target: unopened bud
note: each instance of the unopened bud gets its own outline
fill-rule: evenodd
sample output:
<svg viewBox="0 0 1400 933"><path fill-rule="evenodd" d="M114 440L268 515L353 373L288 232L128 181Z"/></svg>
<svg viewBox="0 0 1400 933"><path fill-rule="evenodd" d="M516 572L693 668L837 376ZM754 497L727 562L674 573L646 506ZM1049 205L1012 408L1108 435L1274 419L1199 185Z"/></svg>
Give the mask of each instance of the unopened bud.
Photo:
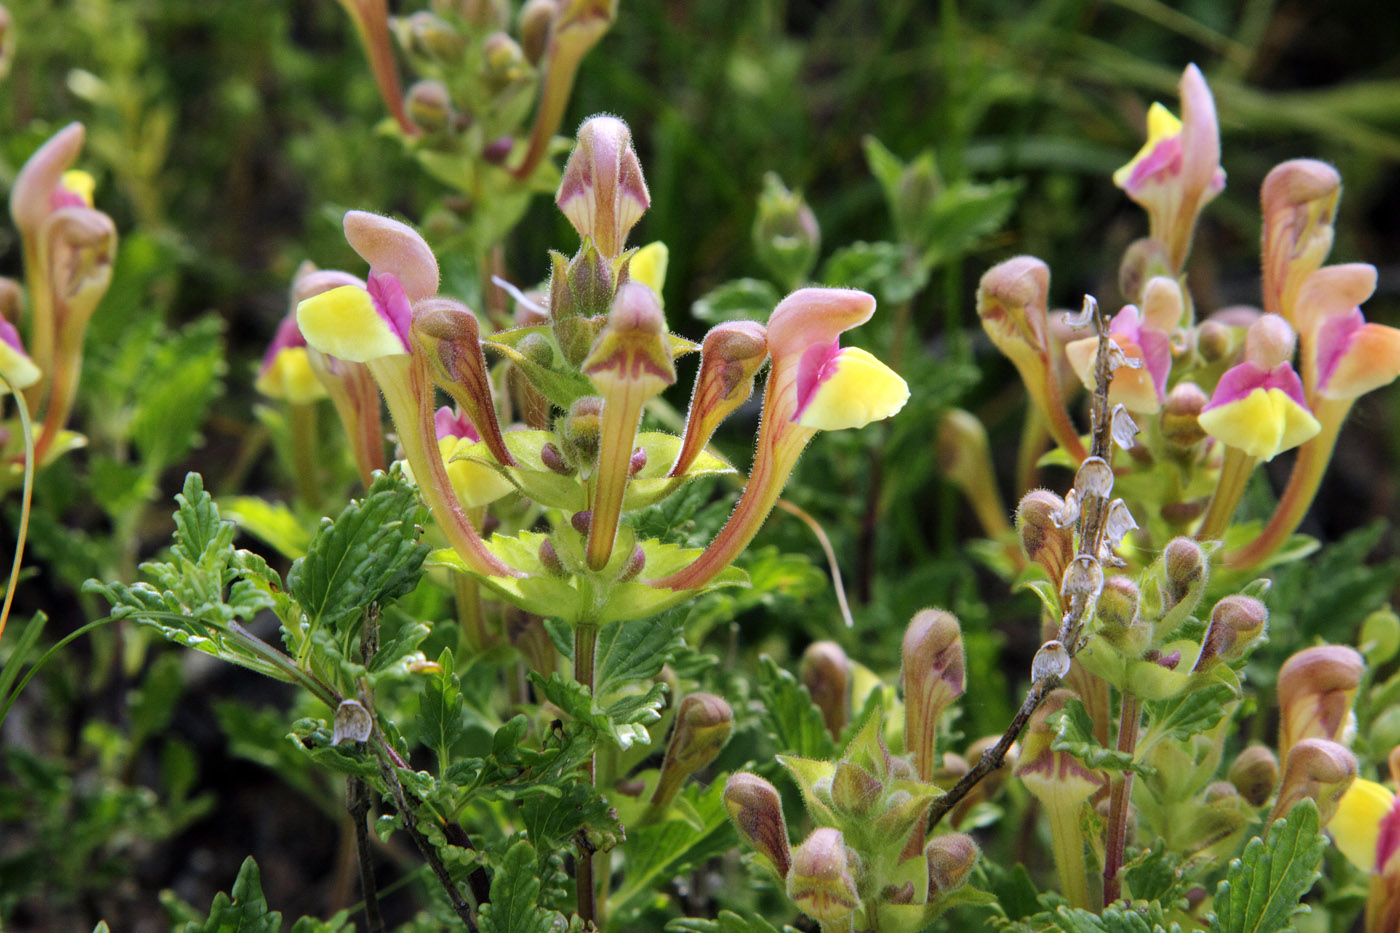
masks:
<svg viewBox="0 0 1400 933"><path fill-rule="evenodd" d="M1335 169L1321 161L1298 159L1281 163L1268 173L1261 188L1261 205L1264 224L1261 262L1264 281L1264 310L1293 318L1299 289L1303 281L1325 261L1333 240L1333 225L1341 187L1341 177Z"/></svg>
<svg viewBox="0 0 1400 933"><path fill-rule="evenodd" d="M1061 581L1075 552L1072 529L1060 526L1056 520L1065 507L1064 500L1047 490L1039 489L1026 494L1017 508L1016 523L1023 551L1028 559L1042 566L1052 581Z"/></svg>
<svg viewBox="0 0 1400 933"><path fill-rule="evenodd" d="M1205 433L1199 425L1198 416L1210 399L1196 383L1181 382L1168 393L1161 415L1161 432L1168 444L1178 448L1192 448L1206 437Z"/></svg>
<svg viewBox="0 0 1400 933"><path fill-rule="evenodd" d="M1168 610L1189 599L1197 599L1205 583L1208 565L1205 553L1199 544L1190 538L1179 537L1170 541L1164 552L1163 608Z"/></svg>
<svg viewBox="0 0 1400 933"><path fill-rule="evenodd" d="M532 362L544 368L552 368L555 355L553 344L543 333L532 333L523 338L517 346L518 352Z"/></svg>
<svg viewBox="0 0 1400 933"><path fill-rule="evenodd" d="M1262 635L1269 615L1262 602L1251 597L1235 595L1220 600L1213 609L1209 626L1203 640L1201 652L1193 671L1205 671L1217 664L1237 659L1254 639Z"/></svg>
<svg viewBox="0 0 1400 933"><path fill-rule="evenodd" d="M1269 799L1278 783L1279 775L1278 760L1270 749L1262 744L1253 744L1243 750L1231 765L1228 772L1229 781L1238 789L1241 796L1253 806L1260 806Z"/></svg>
<svg viewBox="0 0 1400 933"><path fill-rule="evenodd" d="M405 96L405 108L413 123L426 132L439 132L447 127L452 115L452 103L448 90L442 82L435 80L422 80L412 85Z"/></svg>
<svg viewBox="0 0 1400 933"><path fill-rule="evenodd" d="M582 535L587 536L591 527L592 521L592 512L589 510L582 510L571 515L570 520L571 527L577 532Z"/></svg>
<svg viewBox="0 0 1400 933"><path fill-rule="evenodd" d="M846 724L851 682L851 664L846 654L838 644L832 641L819 641L811 644L804 652L799 667L799 676L820 711L829 733L836 739Z"/></svg>
<svg viewBox="0 0 1400 933"><path fill-rule="evenodd" d="M616 278L610 259L602 255L592 241L587 241L573 258L569 259L558 253L550 253L552 266L548 295L549 312L556 340L569 363L576 366L587 356L602 325L602 318L609 312L616 290Z"/></svg>
<svg viewBox="0 0 1400 933"><path fill-rule="evenodd" d="M1135 627L1141 629L1139 612L1140 594L1138 587L1132 579L1120 575L1107 579L1097 605L1097 615L1102 627L1103 634L1111 641L1119 644ZM1147 646L1138 646L1138 651Z"/></svg>
<svg viewBox="0 0 1400 933"><path fill-rule="evenodd" d="M528 0L520 10L518 21L518 32L526 60L533 65L538 65L542 59L549 36L549 31L558 11L558 0Z"/></svg>
<svg viewBox="0 0 1400 933"><path fill-rule="evenodd" d="M645 567L646 563L646 555L641 545L637 543L619 573L618 582L624 583L629 582L637 578Z"/></svg>
<svg viewBox="0 0 1400 933"><path fill-rule="evenodd" d="M780 877L788 878L792 861L780 796L772 784L759 776L741 771L731 776L726 783L723 795L726 810L739 832L768 862Z"/></svg>
<svg viewBox="0 0 1400 933"><path fill-rule="evenodd" d="M630 476L636 476L646 466L648 459L648 455L645 448L640 446L634 449L629 459L628 472Z"/></svg>
<svg viewBox="0 0 1400 933"><path fill-rule="evenodd" d="M586 396L575 400L565 418L563 429L563 438L576 454L575 461L591 466L597 460L601 431L601 419L603 400L595 396Z"/></svg>
<svg viewBox="0 0 1400 933"><path fill-rule="evenodd" d="M1307 798L1312 799L1318 807L1320 824L1325 827L1335 813L1340 800L1357 776L1358 764L1353 754L1344 746L1336 742L1319 738L1305 738L1291 747L1286 758L1278 797L1269 818L1269 823L1287 815L1296 804Z"/></svg>
<svg viewBox="0 0 1400 933"><path fill-rule="evenodd" d="M1280 712L1279 754L1286 757L1293 745L1307 738L1322 738L1340 742L1350 741L1349 733L1356 727L1352 709L1366 665L1360 654L1350 647L1338 645L1323 645L1302 650L1291 656L1279 670L1277 687Z"/></svg>
<svg viewBox="0 0 1400 933"><path fill-rule="evenodd" d="M679 704L673 729L664 758L652 804L659 807L667 806L688 777L713 762L728 741L733 728L733 712L728 703L716 695L705 693L694 693L685 697Z"/></svg>
<svg viewBox="0 0 1400 933"><path fill-rule="evenodd" d="M1230 327L1218 321L1207 320L1197 328L1196 339L1197 351L1204 362L1210 364L1225 360L1235 349L1235 339Z"/></svg>
<svg viewBox="0 0 1400 933"><path fill-rule="evenodd" d="M549 573L559 576L564 576L568 575L568 570L551 541L548 537L543 537L538 550L538 558L540 562Z"/></svg>
<svg viewBox="0 0 1400 933"><path fill-rule="evenodd" d="M1046 308L1049 280L1049 269L1043 261L1029 256L1021 256L1002 262L984 274L979 284L977 310L985 330L998 348L1015 362L1023 361L1028 353L1038 355L1046 352L1048 327Z"/></svg>
<svg viewBox="0 0 1400 933"><path fill-rule="evenodd" d="M1170 266L1165 247L1160 241L1150 238L1143 238L1133 242L1125 252L1120 264L1118 279L1119 288L1126 302L1136 304L1143 300L1146 284L1155 277L1170 275Z"/></svg>
<svg viewBox="0 0 1400 933"><path fill-rule="evenodd" d="M557 446L551 442L547 442L541 447L540 458L543 465L552 472L566 476L573 475L575 469L573 465L566 460Z"/></svg>
<svg viewBox="0 0 1400 933"><path fill-rule="evenodd" d="M407 46L411 52L439 62L451 64L460 61L466 49L466 39L441 18L428 11L420 11L409 16L405 22L407 35Z"/></svg>
<svg viewBox="0 0 1400 933"><path fill-rule="evenodd" d="M945 709L964 692L965 660L960 625L953 615L942 610L925 609L915 615L907 628L902 647L901 681L905 691L905 742L921 781L931 782L934 772L938 721Z"/></svg>
<svg viewBox="0 0 1400 933"><path fill-rule="evenodd" d="M1400 650L1400 618L1390 607L1390 605L1369 614L1362 624L1358 644L1368 663L1374 667L1389 662Z"/></svg>
<svg viewBox="0 0 1400 933"><path fill-rule="evenodd" d="M929 876L929 900L961 887L968 877L980 854L979 848L973 838L963 833L949 833L930 840L925 850Z"/></svg>
<svg viewBox="0 0 1400 933"><path fill-rule="evenodd" d="M575 147L568 160L556 197L557 204L581 236L591 239L603 256L611 258L622 253L628 233L649 206L650 199L627 125L614 117L596 116L585 121L578 131Z"/></svg>
<svg viewBox="0 0 1400 933"><path fill-rule="evenodd" d="M19 320L22 298L22 294L19 284L14 279L6 277L0 277L0 318L13 324Z"/></svg>
<svg viewBox="0 0 1400 933"><path fill-rule="evenodd" d="M682 446L669 475L682 476L708 443L718 425L752 395L755 375L768 355L765 327L754 322L737 321L717 325L706 334L701 346L701 361L690 403Z"/></svg>
<svg viewBox="0 0 1400 933"><path fill-rule="evenodd" d="M821 828L814 831L792 854L792 867L787 879L787 894L798 908L824 925L838 923L847 919L862 905L851 869L849 854L841 831L831 828Z"/></svg>
<svg viewBox="0 0 1400 933"><path fill-rule="evenodd" d="M759 197L753 235L755 254L772 277L788 290L796 288L804 282L815 264L820 248L820 233L815 216L800 192L794 192L786 188L777 174L770 172L765 175L763 190Z"/></svg>
<svg viewBox="0 0 1400 933"><path fill-rule="evenodd" d="M868 817L880 798L884 788L880 779L862 766L852 762L843 760L836 763L830 793L833 808L842 815L858 819Z"/></svg>
<svg viewBox="0 0 1400 933"><path fill-rule="evenodd" d="M1249 327L1245 337L1245 359L1265 370L1270 370L1292 359L1296 341L1296 334L1292 326L1282 317L1277 314L1263 314Z"/></svg>
<svg viewBox="0 0 1400 933"><path fill-rule="evenodd" d="M512 85L518 85L529 80L533 69L520 46L514 39L504 32L497 32L488 36L482 46L485 69L484 76L487 88L497 94L508 92Z"/></svg>

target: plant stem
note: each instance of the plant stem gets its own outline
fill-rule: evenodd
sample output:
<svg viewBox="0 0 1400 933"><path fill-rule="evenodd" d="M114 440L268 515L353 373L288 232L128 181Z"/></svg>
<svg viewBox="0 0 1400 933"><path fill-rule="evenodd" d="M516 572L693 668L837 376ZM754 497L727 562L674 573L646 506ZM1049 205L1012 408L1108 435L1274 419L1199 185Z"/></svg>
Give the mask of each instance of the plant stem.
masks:
<svg viewBox="0 0 1400 933"><path fill-rule="evenodd" d="M322 486L317 477L318 446L317 415L315 403L293 403L289 407L294 480L298 497L310 510L317 511L320 507Z"/></svg>
<svg viewBox="0 0 1400 933"><path fill-rule="evenodd" d="M0 613L0 637L3 635L17 587L27 536L32 498L35 460L34 438L29 414L23 397L14 392L8 381L0 377L7 391L14 396L17 414L20 422L25 455L20 516L12 567Z"/></svg>
<svg viewBox="0 0 1400 933"><path fill-rule="evenodd" d="M380 910L366 820L370 810L370 799L368 787L362 778L351 777L347 779L347 807L354 825L364 909L367 927L371 933L382 933L386 928Z"/></svg>
<svg viewBox="0 0 1400 933"><path fill-rule="evenodd" d="M1256 458L1237 448L1227 446L1218 484L1201 524L1195 536L1197 540L1215 540L1221 538L1243 494L1249 478L1257 462Z"/></svg>
<svg viewBox="0 0 1400 933"><path fill-rule="evenodd" d="M576 859L577 912L586 927L595 922L597 911L597 901L593 863L594 849L581 832L576 840L579 850ZM596 651L599 625L582 622L575 626L574 651L574 674L576 682L586 687L591 697L594 689ZM590 785L595 785L596 775L596 749L590 753L586 766L587 778Z"/></svg>
<svg viewBox="0 0 1400 933"><path fill-rule="evenodd" d="M1118 876L1123 863L1127 832L1127 812L1134 774L1125 770L1114 778L1110 793L1109 815L1105 835L1106 852L1103 872L1105 905L1110 905L1121 898L1121 881ZM1121 703L1117 750L1131 755L1135 751L1139 733L1141 713L1140 700L1134 695L1125 691Z"/></svg>

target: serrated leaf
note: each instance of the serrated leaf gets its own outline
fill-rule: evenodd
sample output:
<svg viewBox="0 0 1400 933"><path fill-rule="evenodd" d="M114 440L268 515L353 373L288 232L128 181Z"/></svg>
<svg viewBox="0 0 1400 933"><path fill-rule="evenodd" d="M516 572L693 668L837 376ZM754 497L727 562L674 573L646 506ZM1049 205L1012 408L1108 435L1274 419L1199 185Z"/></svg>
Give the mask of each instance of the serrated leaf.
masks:
<svg viewBox="0 0 1400 933"><path fill-rule="evenodd" d="M205 410L222 389L222 376L226 370L222 319L208 314L174 333L161 331L143 350L145 357L140 366L140 378L133 383L135 395L128 435L141 453L148 474L158 475L166 466L176 463L200 441L199 428L204 422Z"/></svg>
<svg viewBox="0 0 1400 933"><path fill-rule="evenodd" d="M463 715L464 703L458 678L453 669L451 652L445 651L439 662L442 670L423 679L419 700L417 725L425 742L437 755L440 771L447 768L454 756L454 749L463 738Z"/></svg>
<svg viewBox="0 0 1400 933"><path fill-rule="evenodd" d="M631 683L648 679L656 675L671 658L682 642L681 631L684 619L663 617L622 622L603 629L599 634L596 651L596 679L595 690L598 696L607 696Z"/></svg>
<svg viewBox="0 0 1400 933"><path fill-rule="evenodd" d="M1081 702L1076 699L1070 699L1062 710L1050 716L1047 720L1055 735L1051 748L1055 751L1066 752L1078 759L1088 768L1098 770L1132 771L1147 775L1155 774L1155 769L1140 762L1134 762L1132 754L1107 748L1099 743L1093 734L1093 724Z"/></svg>
<svg viewBox="0 0 1400 933"><path fill-rule="evenodd" d="M684 789L682 799L688 806L692 820L673 819L629 829L626 847L628 870L621 886L608 902L608 915L625 924L627 916L658 896L662 880L680 877L693 868L731 849L736 842L723 802L723 781L716 781L702 791L692 784Z"/></svg>
<svg viewBox="0 0 1400 933"><path fill-rule="evenodd" d="M779 667L770 657L762 656L756 693L764 708L764 716L776 752L811 759L828 759L835 755L837 749L820 713L805 686L801 685L793 675Z"/></svg>
<svg viewBox="0 0 1400 933"><path fill-rule="evenodd" d="M250 857L243 862L232 888L232 896L221 891L215 896L207 919L202 922L189 922L184 928L184 933L278 933L281 925L281 912L270 911L261 888L260 872L254 858Z"/></svg>
<svg viewBox="0 0 1400 933"><path fill-rule="evenodd" d="M557 706L576 722L592 730L600 738L606 738L620 750L625 751L638 741L649 745L650 737L644 726L660 720L659 709L665 703L665 684L654 684L644 693L627 695L602 709L585 687L556 673L546 679L533 671L529 678L543 698Z"/></svg>
<svg viewBox="0 0 1400 933"><path fill-rule="evenodd" d="M415 491L397 468L377 476L364 498L350 503L334 521L324 523L311 542L306 556L294 563L288 575L288 587L306 615L313 631L323 622L338 624L357 618L371 603L386 603L414 589L429 548L418 540L418 523L424 516Z"/></svg>
<svg viewBox="0 0 1400 933"><path fill-rule="evenodd" d="M1217 725L1230 710L1235 693L1228 684L1216 682L1202 685L1177 698L1161 701L1150 701L1144 704L1149 720L1149 730L1162 738L1179 741L1183 741L1194 735L1205 732Z"/></svg>
<svg viewBox="0 0 1400 933"><path fill-rule="evenodd" d="M1181 933L1180 924L1173 922L1168 927L1160 904L1151 904L1145 912L1108 906L1100 916L1086 910L1061 906L1051 916L1055 929L1070 933Z"/></svg>
<svg viewBox="0 0 1400 933"><path fill-rule="evenodd" d="M513 843L499 862L491 882L489 903L482 905L480 913L480 928L483 933L554 933L565 922L559 913L542 909L539 905L541 884L536 853L529 841L522 838Z"/></svg>
<svg viewBox="0 0 1400 933"><path fill-rule="evenodd" d="M1312 800L1305 799L1293 807L1287 816L1271 825L1265 838L1254 837L1246 846L1242 855L1230 863L1226 878L1217 887L1214 913L1210 922L1211 933L1280 933L1293 929L1292 918L1301 909L1300 902L1316 881L1326 841L1320 830L1318 810Z"/></svg>

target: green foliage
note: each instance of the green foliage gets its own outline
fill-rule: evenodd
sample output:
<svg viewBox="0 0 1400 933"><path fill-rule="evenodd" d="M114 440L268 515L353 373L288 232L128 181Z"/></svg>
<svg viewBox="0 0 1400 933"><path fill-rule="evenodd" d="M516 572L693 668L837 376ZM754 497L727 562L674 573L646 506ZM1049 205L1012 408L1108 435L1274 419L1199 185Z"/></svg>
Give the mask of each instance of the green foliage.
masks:
<svg viewBox="0 0 1400 933"><path fill-rule="evenodd" d="M1220 882L1215 894L1215 912L1210 925L1210 933L1261 933L1294 929L1292 919L1300 910L1299 901L1312 887L1317 878L1327 840L1321 833L1316 805L1309 799L1296 804L1286 817L1270 825L1266 838L1254 837L1246 846L1241 856L1231 862L1225 880Z"/></svg>
<svg viewBox="0 0 1400 933"><path fill-rule="evenodd" d="M525 838L516 840L505 852L490 888L491 897L489 904L483 906L480 917L480 927L483 933L552 933L565 921L557 912L543 910L539 905L541 884L536 872L536 851Z"/></svg>
<svg viewBox="0 0 1400 933"><path fill-rule="evenodd" d="M312 632L323 624L338 630L357 620L370 605L389 603L415 588L429 547L419 541L419 526L427 517L412 487L396 469L378 477L362 499L349 504L334 521L325 522L308 546L307 555L294 563L288 575L288 587L306 618Z"/></svg>
<svg viewBox="0 0 1400 933"><path fill-rule="evenodd" d="M1134 762L1132 754L1104 747L1092 735L1093 724L1080 700L1070 700L1061 711L1051 715L1047 722L1054 731L1055 737L1051 746L1053 750L1071 753L1089 768L1150 774L1155 773L1155 769L1140 762Z"/></svg>
<svg viewBox="0 0 1400 933"><path fill-rule="evenodd" d="M262 891L260 870L253 858L249 857L243 862L232 888L231 896L221 891L214 897L206 921L186 923L183 933L279 933L283 915L269 909Z"/></svg>
<svg viewBox="0 0 1400 933"><path fill-rule="evenodd" d="M799 684L793 675L779 667L771 658L760 658L760 672L756 693L763 706L765 723L776 753L812 759L825 759L833 757L837 751L835 742L831 737L818 710L805 686Z"/></svg>

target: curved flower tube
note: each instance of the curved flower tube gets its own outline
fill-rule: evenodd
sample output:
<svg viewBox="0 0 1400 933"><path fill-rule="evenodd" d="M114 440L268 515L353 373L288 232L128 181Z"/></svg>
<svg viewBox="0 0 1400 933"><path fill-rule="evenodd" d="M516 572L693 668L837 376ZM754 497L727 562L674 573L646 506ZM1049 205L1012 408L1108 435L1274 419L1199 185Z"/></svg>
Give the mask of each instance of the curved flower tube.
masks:
<svg viewBox="0 0 1400 933"><path fill-rule="evenodd" d="M1325 261L1333 242L1333 223L1341 189L1341 177L1333 167L1315 160L1298 159L1281 163L1268 173L1261 188L1261 204L1263 217L1262 266L1264 311L1281 315L1304 332L1304 326L1293 315L1300 285Z"/></svg>
<svg viewBox="0 0 1400 933"><path fill-rule="evenodd" d="M387 0L338 0L350 17L369 63L381 96L403 133L409 136L418 136L421 130L409 119L404 106L404 99L389 37L389 13Z"/></svg>
<svg viewBox="0 0 1400 933"><path fill-rule="evenodd" d="M1113 182L1149 213L1150 236L1165 246L1170 269L1178 277L1183 270L1199 212L1225 187L1225 174L1220 166L1219 130L1213 97L1199 69L1193 63L1186 68L1179 83L1182 112L1180 121L1160 104L1154 103L1148 113L1146 144L1132 160L1114 173Z"/></svg>
<svg viewBox="0 0 1400 933"><path fill-rule="evenodd" d="M707 333L702 343L700 365L688 412L683 441L675 462L668 475L673 477L682 476L707 445L720 423L751 397L756 373L768 356L766 329L755 322L737 321L717 325Z"/></svg>
<svg viewBox="0 0 1400 933"><path fill-rule="evenodd" d="M489 551L455 496L438 445L434 420L433 387L424 353L414 346L411 333L412 303L433 297L438 285L437 263L429 247L414 230L396 221L362 212L349 212L343 222L348 242L371 266L366 288L347 284L300 302L296 319L309 345L333 357L366 364L383 393L407 460L419 482L419 490L445 537L470 569L485 576L518 575Z"/></svg>
<svg viewBox="0 0 1400 933"><path fill-rule="evenodd" d="M863 349L839 347L839 334L869 320L875 309L875 299L863 291L807 287L791 294L776 307L767 325L767 343L773 361L765 392L755 458L748 483L726 525L691 567L652 582L653 586L675 590L692 589L705 584L735 560L761 528L805 446L817 431L857 427L897 414L909 398L909 389L903 379Z"/></svg>

